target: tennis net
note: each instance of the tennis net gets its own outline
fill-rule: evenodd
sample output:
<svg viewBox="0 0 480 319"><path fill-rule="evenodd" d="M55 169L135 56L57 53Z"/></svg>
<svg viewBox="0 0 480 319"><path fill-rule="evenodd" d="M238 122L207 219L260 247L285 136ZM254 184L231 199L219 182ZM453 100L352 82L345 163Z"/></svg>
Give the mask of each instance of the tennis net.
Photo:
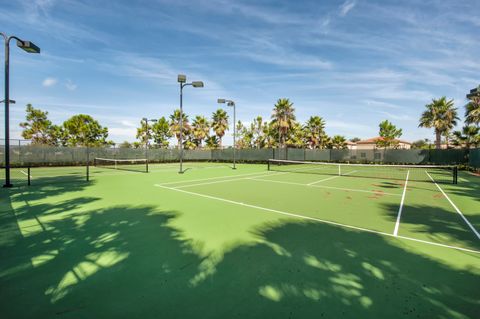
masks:
<svg viewBox="0 0 480 319"><path fill-rule="evenodd" d="M401 180L405 180L408 173L408 179L415 181L433 181L441 183L451 183L456 184L458 179L458 173L457 166L417 165L391 165L369 164L333 163L300 161L282 160L270 159L268 162L268 170L275 171L298 173L356 177L386 179Z"/></svg>
<svg viewBox="0 0 480 319"><path fill-rule="evenodd" d="M148 163L147 159L119 159L99 158L94 158L94 167L122 170L140 172L148 172Z"/></svg>

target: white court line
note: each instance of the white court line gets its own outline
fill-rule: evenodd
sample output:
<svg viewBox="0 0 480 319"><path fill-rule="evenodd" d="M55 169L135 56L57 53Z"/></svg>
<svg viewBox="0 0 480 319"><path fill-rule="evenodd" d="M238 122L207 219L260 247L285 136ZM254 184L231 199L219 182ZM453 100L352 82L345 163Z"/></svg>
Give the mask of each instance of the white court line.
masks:
<svg viewBox="0 0 480 319"><path fill-rule="evenodd" d="M251 173L234 175L222 176L214 177L199 179L188 180L178 181L171 182L161 183L161 185L167 185L184 183L189 182L205 181L210 180L221 179L230 178L234 178L238 177L245 176L257 175L266 174L265 172L254 172L256 173ZM275 172L273 172L269 174L275 174Z"/></svg>
<svg viewBox="0 0 480 319"><path fill-rule="evenodd" d="M425 172L434 183L441 192L449 202L456 211L462 218L465 222L475 234L476 235L478 239L480 239L480 235L478 232L473 226L467 219L453 202L447 195L439 185L438 185L427 171L425 171Z"/></svg>
<svg viewBox="0 0 480 319"><path fill-rule="evenodd" d="M400 196L400 194L391 193L380 191L373 191L354 189L329 186L321 185L311 185L299 183L292 182L278 181L274 180L262 179L254 177L247 178L247 179L264 182L269 182L283 184L291 185L295 185L309 187L323 188L347 191L358 192L374 194L390 195L395 196Z"/></svg>
<svg viewBox="0 0 480 319"><path fill-rule="evenodd" d="M323 179L307 184L307 185L311 186L321 182L326 181L343 176L351 174L357 172L357 170L353 170L355 171L351 171L341 175L338 175L331 177Z"/></svg>
<svg viewBox="0 0 480 319"><path fill-rule="evenodd" d="M29 174L22 170L20 172L26 176L29 176ZM34 178L33 177L30 173L30 178Z"/></svg>
<svg viewBox="0 0 480 319"><path fill-rule="evenodd" d="M480 254L480 251L475 250L471 249L453 246L437 243L426 241L408 237L402 236L395 236L389 233L363 228L335 222L302 215L298 214L281 211L277 210L254 205L244 203L208 195L192 192L176 188L167 187L157 184L153 186L165 189L179 192L200 197L228 203L241 206L252 208L286 216L323 223L366 232L378 234L384 236L398 238L427 244L437 246L463 251Z"/></svg>
<svg viewBox="0 0 480 319"><path fill-rule="evenodd" d="M404 187L400 205L398 212L395 226L393 234L394 236L398 236L398 232L399 228L401 215L404 203L407 187L409 175L409 171L407 171L407 174Z"/></svg>
<svg viewBox="0 0 480 319"><path fill-rule="evenodd" d="M321 182L326 181L340 177L340 175L337 175L335 176L323 179L307 184L305 185L311 186Z"/></svg>
<svg viewBox="0 0 480 319"><path fill-rule="evenodd" d="M249 179L252 177L247 177L235 178L235 176L231 176L234 178L228 179L220 180L202 183L192 184L177 186L174 188L182 188L198 186L214 184L219 183L229 182ZM259 174L255 175L258 177L267 176L265 175L272 176L277 176L287 174L289 174L285 172L283 173L267 173Z"/></svg>

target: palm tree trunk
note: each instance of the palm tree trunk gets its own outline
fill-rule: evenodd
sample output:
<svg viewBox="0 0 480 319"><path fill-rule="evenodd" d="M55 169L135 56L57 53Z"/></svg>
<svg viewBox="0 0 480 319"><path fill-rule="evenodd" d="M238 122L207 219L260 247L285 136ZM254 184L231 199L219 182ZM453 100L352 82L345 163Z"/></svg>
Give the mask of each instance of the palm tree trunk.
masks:
<svg viewBox="0 0 480 319"><path fill-rule="evenodd" d="M435 132L436 136L436 140L435 145L436 143L436 149L440 149L441 147L441 132L437 130Z"/></svg>

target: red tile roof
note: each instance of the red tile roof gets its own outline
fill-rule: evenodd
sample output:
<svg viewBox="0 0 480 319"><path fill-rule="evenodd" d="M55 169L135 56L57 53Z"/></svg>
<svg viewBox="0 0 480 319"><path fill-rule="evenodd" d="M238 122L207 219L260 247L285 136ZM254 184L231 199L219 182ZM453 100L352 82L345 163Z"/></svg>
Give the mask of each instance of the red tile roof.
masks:
<svg viewBox="0 0 480 319"><path fill-rule="evenodd" d="M380 141L384 139L383 137L374 137L369 139L358 141L357 144L376 144L380 139ZM411 143L403 140L395 139L395 141L399 143L411 145Z"/></svg>

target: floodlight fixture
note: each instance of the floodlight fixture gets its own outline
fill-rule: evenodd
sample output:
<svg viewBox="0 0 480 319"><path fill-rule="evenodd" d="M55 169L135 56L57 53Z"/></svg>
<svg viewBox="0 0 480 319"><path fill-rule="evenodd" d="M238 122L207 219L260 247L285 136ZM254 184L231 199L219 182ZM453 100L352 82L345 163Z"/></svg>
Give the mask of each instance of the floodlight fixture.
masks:
<svg viewBox="0 0 480 319"><path fill-rule="evenodd" d="M14 100L9 100L9 104L14 104L17 102ZM0 103L4 103L5 101L6 100L1 100Z"/></svg>
<svg viewBox="0 0 480 319"><path fill-rule="evenodd" d="M25 51L29 53L40 53L40 48L37 46L32 42L28 41L24 41L17 39L17 46Z"/></svg>
<svg viewBox="0 0 480 319"><path fill-rule="evenodd" d="M179 74L177 78L178 83L186 83L186 75Z"/></svg>
<svg viewBox="0 0 480 319"><path fill-rule="evenodd" d="M471 89L469 94L466 95L467 99L471 99L470 100L474 98L475 97L480 97L480 84L477 88Z"/></svg>
<svg viewBox="0 0 480 319"><path fill-rule="evenodd" d="M193 83L192 81L192 86L196 88L202 88L204 87L204 83L201 81L194 81Z"/></svg>

